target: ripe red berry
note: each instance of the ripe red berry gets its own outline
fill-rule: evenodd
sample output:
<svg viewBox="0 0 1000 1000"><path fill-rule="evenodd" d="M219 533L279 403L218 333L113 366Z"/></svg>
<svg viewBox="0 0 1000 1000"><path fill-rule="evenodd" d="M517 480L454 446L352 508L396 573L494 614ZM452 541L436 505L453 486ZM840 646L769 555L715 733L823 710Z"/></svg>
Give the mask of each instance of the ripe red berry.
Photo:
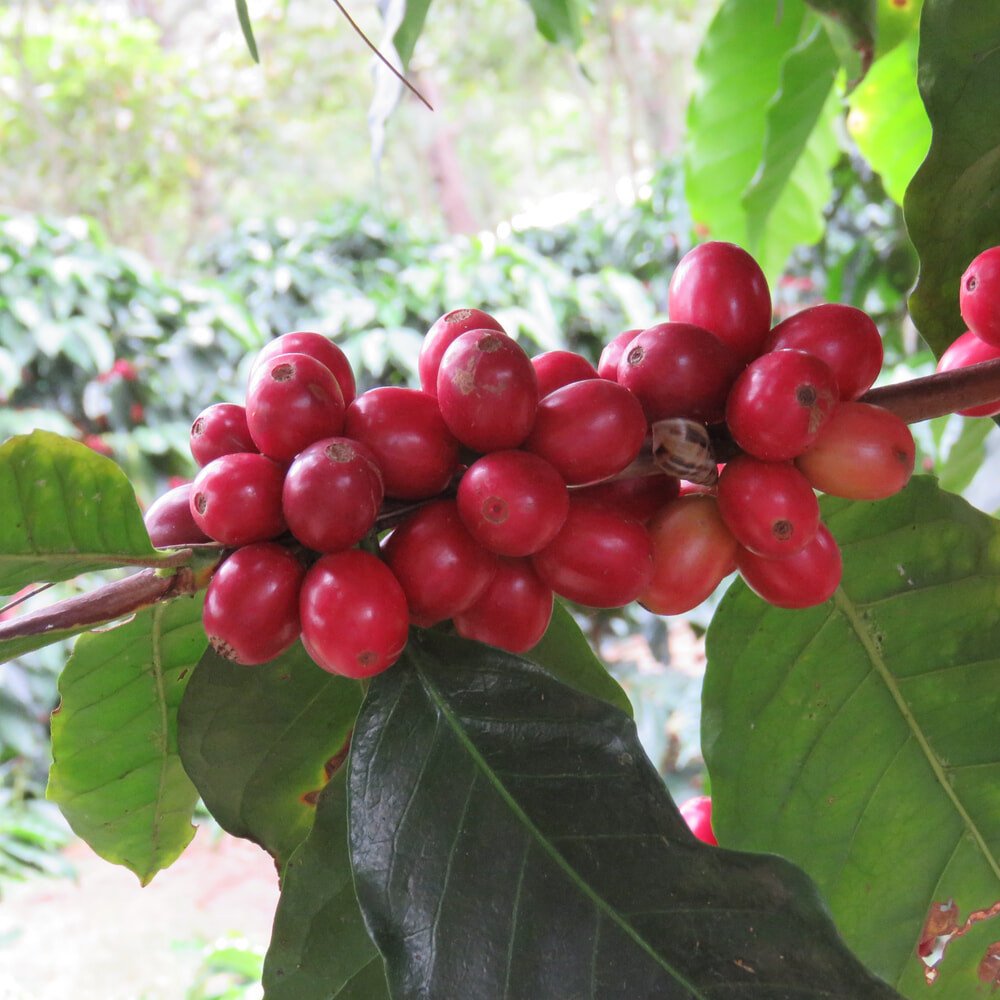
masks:
<svg viewBox="0 0 1000 1000"><path fill-rule="evenodd" d="M333 552L349 548L361 540L373 527L383 500L382 476L374 455L364 444L347 438L337 437L317 441L298 454L287 471L283 487L282 504L284 517L294 536L308 548L321 552Z"/></svg>
<svg viewBox="0 0 1000 1000"><path fill-rule="evenodd" d="M832 372L823 361L802 351L785 349L766 354L754 360L741 374L731 389L726 409L726 419L733 437L742 449L755 457L769 461L781 461L796 457L814 442L839 400L837 385Z"/></svg>
<svg viewBox="0 0 1000 1000"><path fill-rule="evenodd" d="M219 457L201 469L191 486L190 507L193 518L198 527L214 540L231 547L244 545L277 537L287 529L280 507L284 470L274 461L256 453L238 453Z"/></svg>
<svg viewBox="0 0 1000 1000"><path fill-rule="evenodd" d="M197 464L202 467L221 455L245 452L255 452L259 450L251 437L247 422L245 408L237 404L220 403L211 405L204 409L193 422L190 433L190 450Z"/></svg>
<svg viewBox="0 0 1000 1000"><path fill-rule="evenodd" d="M642 331L638 328L626 330L617 335L603 348L599 361L597 370L600 377L612 381L617 381L618 366L622 357L631 341Z"/></svg>
<svg viewBox="0 0 1000 1000"><path fill-rule="evenodd" d="M694 324L713 332L744 364L760 353L771 324L771 299L765 276L752 256L734 244L722 242L708 242L695 247L682 258L672 276L668 292L668 310L671 321Z"/></svg>
<svg viewBox="0 0 1000 1000"><path fill-rule="evenodd" d="M437 377L442 357L449 346L459 336L472 330L493 330L504 333L504 329L494 317L480 310L471 308L461 308L450 311L439 318L429 329L423 340L418 361L418 370L421 388L432 396L437 395Z"/></svg>
<svg viewBox="0 0 1000 1000"><path fill-rule="evenodd" d="M811 447L796 459L796 464L812 487L832 495L857 500L874 500L886 498L900 491L909 481L915 463L915 444L908 426L898 416L880 407L858 402L842 403L824 427Z"/></svg>
<svg viewBox="0 0 1000 1000"><path fill-rule="evenodd" d="M342 350L328 338L320 333L305 331L297 331L281 335L263 347L258 354L253 366L254 370L262 364L281 354L304 354L312 357L326 367L334 376L340 387L345 406L350 404L356 394L355 378L348 359Z"/></svg>
<svg viewBox="0 0 1000 1000"><path fill-rule="evenodd" d="M625 516L645 524L661 509L678 496L680 484L678 479L665 475L652 475L626 478L597 483L574 491L573 496L616 511Z"/></svg>
<svg viewBox="0 0 1000 1000"><path fill-rule="evenodd" d="M340 434L344 423L344 405L342 392L336 379L328 368L311 356L302 354L282 354L270 358L257 366L252 374L246 402L247 423L254 442L263 454L280 461L290 461L296 454L315 441Z"/></svg>
<svg viewBox="0 0 1000 1000"><path fill-rule="evenodd" d="M826 526L821 524L814 538L802 549L788 557L777 559L762 557L742 548L737 553L737 565L747 584L764 600L780 608L799 609L821 604L831 598L839 585L842 573L842 560L839 548Z"/></svg>
<svg viewBox="0 0 1000 1000"><path fill-rule="evenodd" d="M232 553L216 570L207 588L203 610L203 622L210 644L219 655L245 665L266 663L288 649L299 637L299 591L306 571L294 555L276 543L264 542L243 546Z"/></svg>
<svg viewBox="0 0 1000 1000"><path fill-rule="evenodd" d="M155 500L144 513L144 522L154 547L168 547L209 542L209 537L196 524L192 515L190 505L191 483L186 483L173 488Z"/></svg>
<svg viewBox="0 0 1000 1000"><path fill-rule="evenodd" d="M399 499L422 499L437 495L447 486L458 466L459 444L442 420L435 398L420 390L387 386L372 389L358 396L346 411L344 435L364 443L375 456L383 476L385 495Z"/></svg>
<svg viewBox="0 0 1000 1000"><path fill-rule="evenodd" d="M1000 358L1000 346L994 346L981 339L972 332L968 331L957 338L942 355L937 365L937 372L945 372ZM972 417L988 417L1000 413L1000 398L994 402L983 404L958 411L960 415Z"/></svg>
<svg viewBox="0 0 1000 1000"><path fill-rule="evenodd" d="M634 396L621 386L603 379L592 379L570 384L554 391L539 402L532 431L524 444L524 448L542 457L554 467L569 485L582 485L603 480L624 470L637 456L645 438L647 427L641 405Z"/></svg>
<svg viewBox="0 0 1000 1000"><path fill-rule="evenodd" d="M970 330L987 343L1000 348L1000 247L991 247L975 257L961 278L959 297L961 315Z"/></svg>
<svg viewBox="0 0 1000 1000"><path fill-rule="evenodd" d="M689 828L696 838L712 846L718 845L712 826L712 805L710 796L697 796L687 800L679 807L679 811Z"/></svg>
<svg viewBox="0 0 1000 1000"><path fill-rule="evenodd" d="M732 351L706 329L686 323L672 322L649 327L631 341L619 364L617 381L638 398L649 422L675 417L683 417L708 423L720 421L724 415L727 395L741 367Z"/></svg>
<svg viewBox="0 0 1000 1000"><path fill-rule="evenodd" d="M301 587L300 610L303 644L311 658L327 672L353 678L371 677L390 667L401 655L407 642L409 621L405 594L390 569L375 556L357 549L324 555L309 570Z"/></svg>
<svg viewBox="0 0 1000 1000"><path fill-rule="evenodd" d="M500 558L496 573L484 592L474 604L454 618L455 630L464 637L486 643L514 653L524 653L539 642L547 629L553 610L553 591L539 578L529 559Z"/></svg>
<svg viewBox="0 0 1000 1000"><path fill-rule="evenodd" d="M562 386L587 379L599 378L598 372L588 360L580 355L570 351L556 350L543 353L530 358L536 374L539 400Z"/></svg>

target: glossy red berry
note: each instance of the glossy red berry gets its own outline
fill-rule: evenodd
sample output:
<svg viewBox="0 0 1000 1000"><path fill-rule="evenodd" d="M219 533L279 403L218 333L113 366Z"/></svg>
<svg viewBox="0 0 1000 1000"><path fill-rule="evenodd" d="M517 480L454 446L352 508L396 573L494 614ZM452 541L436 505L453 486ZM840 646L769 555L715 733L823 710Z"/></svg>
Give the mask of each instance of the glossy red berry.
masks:
<svg viewBox="0 0 1000 1000"><path fill-rule="evenodd" d="M286 473L282 497L283 514L290 530L302 544L318 552L333 552L349 548L365 537L374 526L384 495L381 472L374 454L363 443L337 436L316 442L297 455Z"/></svg>
<svg viewBox="0 0 1000 1000"><path fill-rule="evenodd" d="M464 637L486 643L514 653L524 653L539 642L547 629L553 610L553 591L539 578L529 559L500 558L493 578L479 599L465 611L455 616L454 623L457 632Z"/></svg>
<svg viewBox="0 0 1000 1000"><path fill-rule="evenodd" d="M525 440L533 425L538 399L537 380L530 359L517 343L502 333L490 331L473 331L457 337L444 353L438 373L437 400L441 415L452 434L468 447L480 453L517 447Z"/></svg>
<svg viewBox="0 0 1000 1000"><path fill-rule="evenodd" d="M253 440L262 453L279 461L289 462L296 454L315 441L340 434L344 423L344 401L338 382L330 370L311 356L302 354L281 354L268 359L255 368L251 379L246 401L247 423Z"/></svg>
<svg viewBox="0 0 1000 1000"><path fill-rule="evenodd" d="M473 308L460 308L448 312L433 323L423 340L418 361L418 370L421 388L433 397L437 395L437 377L442 357L449 346L459 335L476 330L493 330L504 333L504 329L496 319L487 313Z"/></svg>
<svg viewBox="0 0 1000 1000"><path fill-rule="evenodd" d="M301 587L300 610L303 644L311 658L327 672L353 678L369 677L382 672L398 660L407 644L409 620L405 594L390 569L376 557L357 548L323 556L309 570Z"/></svg>
<svg viewBox="0 0 1000 1000"><path fill-rule="evenodd" d="M679 495L680 480L668 475L652 475L620 479L597 483L574 491L573 496L605 507L642 523L647 523L656 513Z"/></svg>
<svg viewBox="0 0 1000 1000"><path fill-rule="evenodd" d="M202 543L210 541L209 537L196 524L192 515L190 505L191 483L186 483L173 488L155 500L144 513L144 522L154 547L168 547Z"/></svg>
<svg viewBox="0 0 1000 1000"><path fill-rule="evenodd" d="M742 449L755 457L769 461L782 461L796 457L814 442L840 400L834 374L823 361L802 351L785 349L769 353L754 360L741 374L731 389L726 409L726 419L733 438Z"/></svg>
<svg viewBox="0 0 1000 1000"><path fill-rule="evenodd" d="M446 488L458 466L459 444L442 420L435 398L420 390L387 386L372 389L358 396L346 411L344 435L364 443L375 456L382 473L386 496L401 499L421 499L435 496Z"/></svg>
<svg viewBox="0 0 1000 1000"><path fill-rule="evenodd" d="M231 547L244 545L277 537L286 530L281 501L284 469L275 462L260 454L238 453L219 457L204 467L192 483L190 495L190 509L196 525L214 540Z"/></svg>
<svg viewBox="0 0 1000 1000"><path fill-rule="evenodd" d="M553 392L539 402L532 431L523 446L553 465L568 484L582 485L603 480L624 470L640 452L647 430L646 419L636 398L623 387L605 379L593 379L570 384Z"/></svg>
<svg viewBox="0 0 1000 1000"><path fill-rule="evenodd" d="M742 548L737 553L737 565L747 584L764 600L780 608L799 609L819 605L830 599L839 585L842 574L842 561L839 547L826 526L821 524L814 538L801 550L785 558L772 559L757 555Z"/></svg>
<svg viewBox="0 0 1000 1000"><path fill-rule="evenodd" d="M740 247L727 242L708 242L695 247L682 258L672 276L668 292L668 310L671 321L694 324L712 332L744 363L758 355L770 329L772 308L770 294L764 274L754 258Z"/></svg>
<svg viewBox="0 0 1000 1000"><path fill-rule="evenodd" d="M942 355L937 365L937 372L945 372L1000 358L1000 346L994 346L981 339L972 332L968 331L957 338ZM972 417L986 417L1000 414L1000 398L994 402L987 403L957 411L960 415Z"/></svg>
<svg viewBox="0 0 1000 1000"><path fill-rule="evenodd" d="M689 828L696 838L712 846L718 845L712 826L712 804L710 796L697 796L687 800L679 807L679 811Z"/></svg>
<svg viewBox="0 0 1000 1000"><path fill-rule="evenodd" d="M266 345L258 354L253 369L279 355L291 353L308 355L323 364L334 376L340 387L345 406L350 404L356 394L356 382L349 360L342 350L327 337L319 333L307 331L297 331L281 335Z"/></svg>
<svg viewBox="0 0 1000 1000"><path fill-rule="evenodd" d="M271 541L243 546L232 553L216 570L207 588L203 610L203 622L210 644L219 655L245 665L266 663L288 649L300 636L299 592L306 571L297 558L285 548Z"/></svg>
<svg viewBox="0 0 1000 1000"><path fill-rule="evenodd" d="M991 247L975 257L962 276L959 293L959 299L961 315L969 329L981 339L994 346L1000 347L1000 247Z"/></svg>
<svg viewBox="0 0 1000 1000"><path fill-rule="evenodd" d="M538 394L539 400L562 386L587 379L595 379L599 377L597 370L585 357L570 351L555 350L542 353L531 358L531 362L536 374Z"/></svg>
<svg viewBox="0 0 1000 1000"><path fill-rule="evenodd" d="M214 459L226 454L258 451L248 428L245 408L237 404L220 403L211 405L203 410L193 422L190 433L190 450L197 464L202 467Z"/></svg>
<svg viewBox="0 0 1000 1000"><path fill-rule="evenodd" d="M643 330L637 328L627 330L615 336L602 350L597 369L600 377L612 381L617 381L618 365L630 342Z"/></svg>

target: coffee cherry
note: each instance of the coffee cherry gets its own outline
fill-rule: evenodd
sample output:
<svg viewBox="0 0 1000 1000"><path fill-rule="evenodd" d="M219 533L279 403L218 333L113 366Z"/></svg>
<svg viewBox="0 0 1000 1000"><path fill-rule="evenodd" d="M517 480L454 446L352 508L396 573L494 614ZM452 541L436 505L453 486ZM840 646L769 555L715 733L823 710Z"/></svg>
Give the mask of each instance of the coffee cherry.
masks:
<svg viewBox="0 0 1000 1000"><path fill-rule="evenodd" d="M649 422L675 417L683 417L708 423L720 421L724 415L727 396L740 368L737 358L721 341L706 329L686 323L671 322L656 325L642 332L631 341L619 364L617 381L637 397Z"/></svg>
<svg viewBox="0 0 1000 1000"><path fill-rule="evenodd" d="M718 509L725 523L740 544L760 555L778 558L794 553L810 541L818 529L820 521L819 503L807 478L791 463L765 462L748 455L738 455L724 467L718 485Z"/></svg>
<svg viewBox="0 0 1000 1000"><path fill-rule="evenodd" d="M374 455L382 472L386 497L411 500L428 498L443 492L458 467L459 444L443 422L435 398L420 390L387 386L372 389L358 396L346 411L344 434L365 444Z"/></svg>
<svg viewBox="0 0 1000 1000"><path fill-rule="evenodd" d="M617 381L618 367L622 357L631 341L643 330L637 328L627 330L615 336L603 349L599 360L597 371L600 377L612 381Z"/></svg>
<svg viewBox="0 0 1000 1000"><path fill-rule="evenodd" d="M412 514L389 535L382 545L383 558L398 580L406 596L412 623L426 628L461 613L477 601L491 580L496 569L497 556L480 545L463 525L455 500L440 500L428 504Z"/></svg>
<svg viewBox="0 0 1000 1000"><path fill-rule="evenodd" d="M219 655L245 665L262 664L274 659L291 646L299 638L299 591L306 571L294 555L276 543L264 542L243 546L232 553L216 570L207 588L203 610L203 622L210 644Z"/></svg>
<svg viewBox="0 0 1000 1000"><path fill-rule="evenodd" d="M636 599L648 584L653 570L651 543L646 531L640 524L605 508L572 499L564 527L550 544L531 557L534 567L541 579L559 595L583 605L601 608L621 607Z"/></svg>
<svg viewBox="0 0 1000 1000"><path fill-rule="evenodd" d="M969 329L982 340L996 347L1000 347L1000 247L992 247L977 255L969 265L961 279L959 294L960 312Z"/></svg>
<svg viewBox="0 0 1000 1000"><path fill-rule="evenodd" d="M524 444L524 448L542 457L554 467L569 485L582 485L603 480L624 470L637 456L645 438L647 428L641 405L634 396L621 386L602 378L571 383L551 393L539 402L532 431Z"/></svg>
<svg viewBox="0 0 1000 1000"><path fill-rule="evenodd" d="M193 422L190 433L190 450L197 464L202 468L214 459L226 454L258 451L247 426L246 412L243 406L230 403L212 404L204 409Z"/></svg>
<svg viewBox="0 0 1000 1000"><path fill-rule="evenodd" d="M303 645L312 659L327 672L353 678L369 677L384 671L400 658L407 642L409 621L405 594L390 569L375 556L360 550L352 549L323 556L309 570L301 587L300 608Z"/></svg>
<svg viewBox="0 0 1000 1000"><path fill-rule="evenodd" d="M738 568L748 585L764 600L780 608L799 609L819 605L830 599L839 585L842 573L842 562L840 549L825 525L821 524L815 536L806 546L790 556L779 559L770 559L740 548L737 555Z"/></svg>
<svg viewBox="0 0 1000 1000"><path fill-rule="evenodd" d="M464 637L492 645L514 653L524 653L540 641L550 623L553 607L553 591L540 579L528 559L500 558L498 562L496 573L484 592L474 604L454 618L455 630Z"/></svg>
<svg viewBox="0 0 1000 1000"><path fill-rule="evenodd" d="M678 496L680 484L678 479L665 475L650 475L600 482L574 491L572 496L615 511L624 516L645 524L661 509Z"/></svg>
<svg viewBox="0 0 1000 1000"><path fill-rule="evenodd" d="M689 828L696 838L712 846L718 845L712 826L712 805L710 796L697 796L687 800L679 807L679 811Z"/></svg>
<svg viewBox="0 0 1000 1000"><path fill-rule="evenodd" d="M337 437L317 441L298 454L286 473L282 496L283 515L294 536L307 547L319 552L333 552L349 548L364 538L373 527L383 500L382 476L374 455L365 445L347 438Z"/></svg>
<svg viewBox="0 0 1000 1000"><path fill-rule="evenodd" d="M847 305L828 303L805 309L793 315L774 327L764 344L765 353L781 349L798 349L819 358L829 366L837 382L840 399L854 400L870 388L881 370L883 359L883 346L877 326L863 310Z"/></svg>
<svg viewBox="0 0 1000 1000"><path fill-rule="evenodd" d="M796 457L814 442L839 400L837 385L832 372L824 362L802 351L785 349L766 354L754 360L739 376L730 393L726 409L726 419L733 437L742 449L755 457L769 461L782 461Z"/></svg>
<svg viewBox="0 0 1000 1000"><path fill-rule="evenodd" d="M493 330L504 333L504 329L494 317L478 309L460 308L448 312L434 322L423 339L418 361L418 372L422 390L435 397L437 393L437 377L442 357L449 346L459 335L476 330Z"/></svg>
<svg viewBox="0 0 1000 1000"><path fill-rule="evenodd" d="M296 454L315 441L340 434L344 423L344 401L338 382L330 370L311 356L302 354L282 354L271 358L256 367L251 378L247 396L247 423L254 442L263 454L282 462L290 461Z"/></svg>
<svg viewBox="0 0 1000 1000"><path fill-rule="evenodd" d="M915 459L915 444L908 426L895 414L876 406L859 402L841 403L810 448L796 459L796 464L813 487L831 495L857 500L878 500L894 495L906 485L913 471Z"/></svg>
<svg viewBox="0 0 1000 1000"><path fill-rule="evenodd" d="M696 325L710 331L732 351L744 364L760 353L771 324L771 299L765 276L752 256L734 244L722 242L708 242L695 247L681 259L671 278L668 293L668 310L671 321Z"/></svg>
<svg viewBox="0 0 1000 1000"><path fill-rule="evenodd" d="M154 547L171 547L202 543L210 541L209 537L196 524L192 515L190 505L191 483L186 483L173 488L155 500L144 513L144 522Z"/></svg>
<svg viewBox="0 0 1000 1000"><path fill-rule="evenodd" d="M638 597L639 603L652 612L662 615L682 614L696 607L709 597L725 577L736 570L737 543L721 518L715 497L695 494L682 497L663 508L650 522L648 530L653 550L653 571L650 581Z"/></svg>
<svg viewBox="0 0 1000 1000"><path fill-rule="evenodd" d="M510 450L490 453L476 461L463 475L457 493L458 511L466 528L479 543L491 551L505 556L526 556L547 545L563 526L569 506L569 497L565 484L557 471L544 459L525 451Z"/></svg>
<svg viewBox="0 0 1000 1000"><path fill-rule="evenodd" d="M281 501L284 470L276 463L263 455L254 453L239 453L218 457L200 471L191 485L190 510L196 525L211 538L229 547L240 546L277 537L286 530Z"/></svg>
<svg viewBox="0 0 1000 1000"><path fill-rule="evenodd" d="M595 379L599 377L598 372L588 360L580 355L570 351L556 350L542 353L531 358L531 363L535 370L539 400L556 389L569 384L587 379Z"/></svg>
<svg viewBox="0 0 1000 1000"><path fill-rule="evenodd" d="M975 364L1000 358L1000 346L994 346L981 339L969 330L957 338L945 351L938 362L936 370L942 372L955 370ZM988 417L1000 413L1000 398L996 401L958 411L960 415L971 417Z"/></svg>
<svg viewBox="0 0 1000 1000"><path fill-rule="evenodd" d="M298 331L284 334L267 344L259 353L254 363L254 369L279 355L290 353L304 354L312 357L326 367L334 376L341 390L345 406L352 402L356 394L356 384L354 375L347 357L339 347L322 334L305 331Z"/></svg>

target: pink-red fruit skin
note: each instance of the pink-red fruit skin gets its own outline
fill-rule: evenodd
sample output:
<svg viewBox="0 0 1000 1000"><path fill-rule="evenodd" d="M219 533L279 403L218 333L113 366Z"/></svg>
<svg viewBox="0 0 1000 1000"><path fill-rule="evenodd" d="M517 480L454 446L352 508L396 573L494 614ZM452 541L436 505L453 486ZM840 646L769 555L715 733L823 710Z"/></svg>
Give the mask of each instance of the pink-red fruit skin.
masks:
<svg viewBox="0 0 1000 1000"><path fill-rule="evenodd" d="M330 673L352 678L370 677L384 671L399 659L407 643L409 620L405 594L390 569L375 556L357 549L322 556L308 571L301 589L300 606L303 646L318 666Z"/></svg>
<svg viewBox="0 0 1000 1000"><path fill-rule="evenodd" d="M643 524L648 523L659 510L678 497L680 484L676 478L665 475L654 475L619 479L597 483L575 491L573 495L588 502L606 507Z"/></svg>
<svg viewBox="0 0 1000 1000"><path fill-rule="evenodd" d="M191 514L197 526L210 537L226 546L234 547L275 538L287 529L282 512L282 490L284 471L281 466L263 455L254 453L240 453L222 456L211 462L200 471L191 485L190 500Z"/></svg>
<svg viewBox="0 0 1000 1000"><path fill-rule="evenodd" d="M587 359L571 351L553 350L535 356L531 359L536 375L539 400L562 386L579 381L599 378L598 372Z"/></svg>
<svg viewBox="0 0 1000 1000"><path fill-rule="evenodd" d="M190 503L191 483L186 483L173 488L155 500L144 513L144 522L154 547L169 547L210 542L209 536L202 531L195 522L191 512Z"/></svg>
<svg viewBox="0 0 1000 1000"><path fill-rule="evenodd" d="M1000 358L1000 347L987 343L971 331L966 331L949 346L939 360L936 371L945 372ZM1000 398L996 401L958 411L961 416L976 417L985 417L997 415L1000 411Z"/></svg>
<svg viewBox="0 0 1000 1000"><path fill-rule="evenodd" d="M280 354L297 353L311 356L325 366L334 376L341 390L345 406L350 404L356 396L356 384L354 375L347 357L339 347L322 334L308 331L296 331L281 335L261 349L254 364L254 368Z"/></svg>
<svg viewBox="0 0 1000 1000"><path fill-rule="evenodd" d="M714 846L719 846L712 826L712 804L710 796L697 796L687 800L679 807L679 811L694 836L705 843Z"/></svg>
<svg viewBox="0 0 1000 1000"><path fill-rule="evenodd" d="M423 340L418 360L418 373L422 390L435 397L437 392L437 377L442 357L449 346L456 338L464 333L475 330L492 330L504 333L504 329L494 317L480 310L472 308L459 308L448 312L433 323Z"/></svg>
<svg viewBox="0 0 1000 1000"><path fill-rule="evenodd" d="M981 339L994 346L1000 347L1000 245L985 250L974 258L962 276L959 294L960 312L968 328Z"/></svg>
<svg viewBox="0 0 1000 1000"><path fill-rule="evenodd" d="M616 381L620 360L628 346L637 335L642 332L638 327L621 332L605 345L600 356L597 370L600 377L612 381Z"/></svg>
<svg viewBox="0 0 1000 1000"><path fill-rule="evenodd" d="M212 404L203 410L193 422L189 442L192 455L199 466L203 467L216 458L226 454L258 451L247 426L246 412L243 406L230 403Z"/></svg>
<svg viewBox="0 0 1000 1000"><path fill-rule="evenodd" d="M802 549L788 557L777 559L762 557L741 548L737 556L738 567L747 584L764 600L779 608L800 609L819 605L830 599L839 585L842 573L842 560L838 545L825 525L821 524L814 538Z"/></svg>

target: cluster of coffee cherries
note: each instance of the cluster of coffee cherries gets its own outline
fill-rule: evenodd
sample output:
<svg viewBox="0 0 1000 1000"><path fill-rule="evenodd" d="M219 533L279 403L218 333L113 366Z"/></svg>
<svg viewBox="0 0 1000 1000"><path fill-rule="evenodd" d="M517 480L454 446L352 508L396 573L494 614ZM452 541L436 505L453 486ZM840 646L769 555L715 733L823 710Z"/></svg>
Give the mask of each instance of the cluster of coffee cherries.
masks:
<svg viewBox="0 0 1000 1000"><path fill-rule="evenodd" d="M698 605L737 568L759 595L781 607L804 607L827 601L840 581L841 561L835 541L820 520L816 490L864 500L885 497L904 486L913 468L914 443L906 425L889 412L859 401L883 363L881 341L871 318L853 307L820 304L771 327L772 306L765 278L753 258L734 244L715 242L698 246L682 259L669 286L670 321L620 334L607 344L596 366L576 353L555 350L530 358L491 315L471 307L451 311L432 324L418 358L421 389L381 386L358 394L348 360L332 342L315 332L287 333L266 346L254 362L244 405L216 404L201 412L191 428L191 451L201 469L192 483L173 490L150 508L146 520L155 545L188 544L208 537L231 550L210 581L204 607L205 630L217 652L243 664L266 663L299 639L318 666L353 678L378 673L400 657L410 627L451 622L458 633L517 653L539 642L551 618L553 593L588 607L614 608L636 601L657 614L679 614Z"/></svg>

